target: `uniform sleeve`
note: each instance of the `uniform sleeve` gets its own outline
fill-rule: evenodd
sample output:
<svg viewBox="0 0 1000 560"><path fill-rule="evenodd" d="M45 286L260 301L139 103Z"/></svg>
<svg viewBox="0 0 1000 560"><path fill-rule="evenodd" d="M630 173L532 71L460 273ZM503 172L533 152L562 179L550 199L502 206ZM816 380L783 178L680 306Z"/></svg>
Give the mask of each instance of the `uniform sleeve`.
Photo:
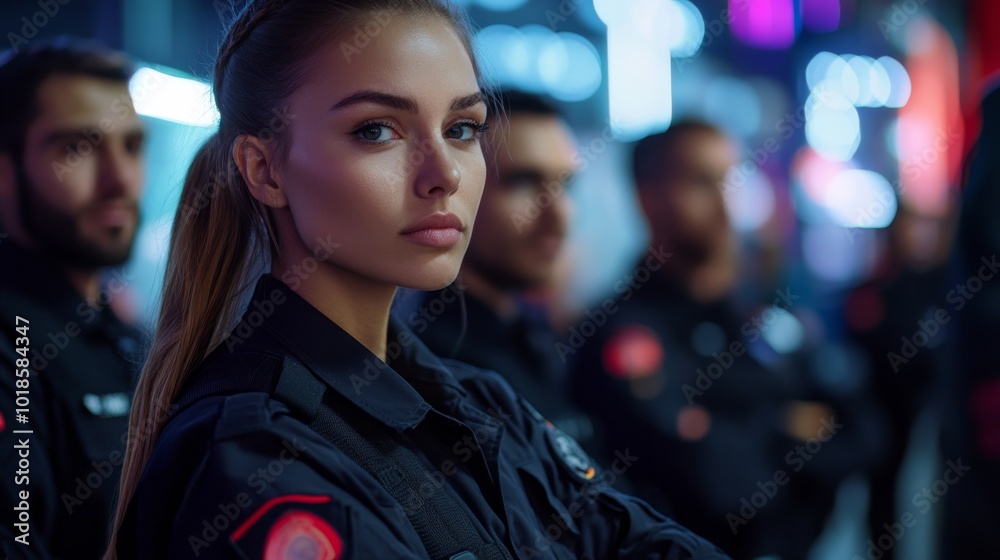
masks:
<svg viewBox="0 0 1000 560"><path fill-rule="evenodd" d="M0 450L0 470L2 477L0 484L0 503L11 505L5 507L0 528L0 551L14 559L54 558L46 546L52 537L53 516L58 505L49 443L46 437L44 398L37 375L33 371L29 379L29 410L26 424L19 423L16 411L17 380L26 378L16 376L18 356L6 332L0 338ZM32 430L32 434L16 434L14 430ZM27 527L22 523L27 518Z"/></svg>
<svg viewBox="0 0 1000 560"><path fill-rule="evenodd" d="M195 472L181 482L184 496L172 519L172 528L166 538L169 559L228 559L301 557L350 559L373 558L419 559L420 544L394 518L393 504L379 504L377 495L337 454L331 453L326 442L294 418L282 414L264 430L242 429L238 434L228 434L221 427ZM139 558L159 558L155 522L160 499L149 499L139 504ZM241 416L251 417L255 412L234 410L231 406L223 412L226 422L241 424Z"/></svg>
<svg viewBox="0 0 1000 560"><path fill-rule="evenodd" d="M538 455L539 460L519 467L526 485L535 485L529 491L546 496L551 513L546 512L547 519L558 520L553 527L566 529L552 531L553 524L546 529L546 536L575 542L577 557L637 559L727 559L727 555L716 547L653 509L643 501L615 490L612 486L636 458L620 452L605 469L600 469L573 439L547 421L526 401L519 399L523 415L522 426L528 443Z"/></svg>

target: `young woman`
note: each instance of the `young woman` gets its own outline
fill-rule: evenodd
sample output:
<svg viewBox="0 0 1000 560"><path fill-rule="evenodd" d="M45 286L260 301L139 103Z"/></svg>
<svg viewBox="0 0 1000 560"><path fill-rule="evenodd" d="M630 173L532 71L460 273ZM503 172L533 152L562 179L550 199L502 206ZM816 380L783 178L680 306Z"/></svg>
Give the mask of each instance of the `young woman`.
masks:
<svg viewBox="0 0 1000 560"><path fill-rule="evenodd" d="M518 399L498 376L433 356L404 326L388 320L396 288L439 289L453 282L468 244L486 173L479 140L488 111L465 22L436 0L263 0L252 3L231 28L216 63L214 89L221 116L220 131L201 149L187 177L173 231L164 297L156 335L135 398L112 543L106 558L454 558L726 558L718 549L606 483L640 459L623 452L609 470L600 473L576 444Z"/></svg>

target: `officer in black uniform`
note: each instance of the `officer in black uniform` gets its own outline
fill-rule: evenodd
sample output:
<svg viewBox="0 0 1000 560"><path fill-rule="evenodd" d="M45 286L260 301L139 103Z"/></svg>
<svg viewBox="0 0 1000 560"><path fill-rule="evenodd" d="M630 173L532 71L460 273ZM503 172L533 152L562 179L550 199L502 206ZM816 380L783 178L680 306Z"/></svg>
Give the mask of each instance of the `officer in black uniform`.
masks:
<svg viewBox="0 0 1000 560"><path fill-rule="evenodd" d="M600 471L576 443L516 395L499 376L454 361L437 359L401 321L391 320L386 364L273 275L263 275L239 325L193 375L164 429L127 512L117 544L117 558L288 558L308 552L310 558L453 558L457 560L517 558L727 558L721 551L650 508L646 503L610 488L633 458L626 456Z"/></svg>
<svg viewBox="0 0 1000 560"><path fill-rule="evenodd" d="M951 243L952 218L921 217L905 206L900 208L890 228L891 249L874 277L852 291L846 300L844 310L848 333L863 351L868 363L876 405L888 423L881 460L872 465L869 474L869 548L882 552L882 560L897 558L897 547L885 545L895 540L893 528L900 520L898 488L902 468L916 421L932 405L938 371L953 371L947 364L949 348L948 339L955 330L950 315L956 311L945 295L949 271L945 265Z"/></svg>
<svg viewBox="0 0 1000 560"><path fill-rule="evenodd" d="M9 53L0 67L0 209L3 237L0 241L0 421L2 524L3 551L12 557L98 559L106 546L111 508L125 448L130 400L140 349L139 332L119 320L110 306L123 300L129 281L121 272L101 273L104 268L121 265L129 256L138 221L137 205L142 183L142 126L130 103L128 83L132 71L122 56L89 44L58 40L35 43L15 54Z"/></svg>
<svg viewBox="0 0 1000 560"><path fill-rule="evenodd" d="M488 172L482 201L476 219L473 236L459 276L459 283L442 291L425 294L417 309L400 314L434 353L500 373L515 389L556 425L577 440L591 454L599 452L591 420L571 402L566 377L566 365L556 350L558 340L547 318L545 307L525 297L531 290L539 290L552 281L557 257L568 228L570 205L566 189L577 166L574 157L575 146L571 133L555 108L538 96L515 91L501 94L505 117L491 119L492 131L486 149Z"/></svg>
<svg viewBox="0 0 1000 560"><path fill-rule="evenodd" d="M110 558L430 558L436 560L559 558L726 558L722 552L641 502L609 487L632 457L599 471L575 441L518 398L501 376L455 362L442 362L404 325L389 318L398 286L436 291L454 281L467 248L486 173L480 138L489 110L463 22L447 2L380 0L347 2L263 0L251 3L230 27L216 63L215 97L221 116L219 130L199 151L186 178L174 227L160 320L133 403L133 426L151 426L151 436L132 439L125 462ZM269 106L284 110L297 119L277 137L266 127ZM241 322L231 329L247 280L259 280ZM356 33L366 41L354 49L344 39ZM252 272L269 264L267 275Z"/></svg>
<svg viewBox="0 0 1000 560"><path fill-rule="evenodd" d="M1000 208L1000 169L997 158L1000 148L1000 88L993 88L982 103L982 132L970 157L963 196L955 260L956 270L945 292L945 305L958 333L952 340L958 357L954 367L941 368L942 440L942 452L946 467L940 467L939 474L950 486L942 497L944 526L942 549L954 558L976 558L997 557L1000 551L995 532L1000 520L1000 371L1000 354L997 350L997 334L1000 330L1000 222L996 219Z"/></svg>
<svg viewBox="0 0 1000 560"><path fill-rule="evenodd" d="M698 121L677 122L666 132L643 139L635 149L634 168L638 194L651 229L652 243L629 275L616 283L613 295L588 314L563 349L575 359L573 386L579 401L607 427L608 440L640 457L628 474L640 495L739 559L771 554L783 558L805 558L831 504L838 480L815 484L813 474L822 475L825 457L838 454L818 450L844 439L839 419L826 404L805 398L796 401L798 380L786 370L765 366L756 356L775 353L763 335L775 318L797 304L799 294L779 289L767 306L750 318L741 317L728 299L736 283L735 250L720 188L734 160L731 142L715 128Z"/></svg>

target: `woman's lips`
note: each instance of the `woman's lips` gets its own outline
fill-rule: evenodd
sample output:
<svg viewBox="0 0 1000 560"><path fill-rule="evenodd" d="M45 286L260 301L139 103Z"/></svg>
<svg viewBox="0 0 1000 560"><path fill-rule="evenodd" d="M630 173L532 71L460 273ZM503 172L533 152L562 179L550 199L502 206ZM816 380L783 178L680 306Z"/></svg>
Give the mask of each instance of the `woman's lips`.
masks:
<svg viewBox="0 0 1000 560"><path fill-rule="evenodd" d="M404 230L401 235L416 243L437 248L450 248L456 245L460 240L465 227L456 215L447 212L431 214L420 220Z"/></svg>
<svg viewBox="0 0 1000 560"><path fill-rule="evenodd" d="M456 245L461 239L462 232L454 228L429 228L402 234L406 238L416 243L437 248L450 248Z"/></svg>

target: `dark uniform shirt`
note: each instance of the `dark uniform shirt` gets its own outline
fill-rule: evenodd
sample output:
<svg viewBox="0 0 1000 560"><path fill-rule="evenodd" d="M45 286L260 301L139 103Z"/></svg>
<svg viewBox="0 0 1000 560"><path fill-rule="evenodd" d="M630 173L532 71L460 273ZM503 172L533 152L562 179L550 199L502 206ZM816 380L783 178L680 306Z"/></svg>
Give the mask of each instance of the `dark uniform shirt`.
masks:
<svg viewBox="0 0 1000 560"><path fill-rule="evenodd" d="M600 453L594 426L589 417L572 402L565 363L557 352L558 337L547 322L542 308L521 302L516 315L510 318L501 317L481 301L468 293L464 294L465 309L455 299L461 296L450 289L428 293L419 309L409 316L410 324L423 327L417 335L436 355L453 358L465 363L500 373L517 393L522 396L557 426L579 442L588 453L595 455ZM599 457L601 464L608 461Z"/></svg>
<svg viewBox="0 0 1000 560"><path fill-rule="evenodd" d="M435 473L427 482L429 493L445 484L454 491L482 541L500 543L516 558L726 558L719 550L639 501L607 487L614 471L596 473L564 451L573 446L514 394L501 377L455 362L438 360L402 323L390 322L387 365L276 278L264 275L240 324L195 373L193 384L218 383L221 394L202 398L177 412L162 431L130 506L117 546L118 558L262 558L298 547L318 558L429 558L416 529L400 512L399 502L367 471L311 428L270 392L231 391L242 375L212 375L238 362L246 373L279 367L292 356L311 371L343 407L356 407L371 426L379 426L398 435Z"/></svg>
<svg viewBox="0 0 1000 560"><path fill-rule="evenodd" d="M72 288L53 264L5 239L0 245L0 369L0 467L3 473L0 491L4 508L0 530L4 549L13 558L53 558L98 559L106 546L113 500L123 458L133 382L138 366L140 344L139 333L116 318L103 299L93 308ZM16 411L24 402L15 402L26 379L29 387L27 412ZM28 356L30 376L20 378L14 371L23 372L22 354ZM29 547L14 541L27 527ZM14 525L27 517L28 527ZM22 491L28 491L28 500L21 500ZM26 435L14 430L32 430Z"/></svg>
<svg viewBox="0 0 1000 560"><path fill-rule="evenodd" d="M606 324L581 324L574 328L579 340L569 337L564 351L571 353L575 364L572 384L580 402L606 426L608 441L641 457L628 475L639 494L738 558L748 558L774 551L777 540L790 542L798 537L790 526L781 530L782 535L773 536L774 519L785 507L790 492L785 488L745 506L761 489L758 482L770 487L778 470L791 475L798 464L784 464L780 458L796 444L783 433L787 380L768 370L749 355L747 334L726 304L699 305L673 286L656 278L626 291L616 302L604 305Z"/></svg>

